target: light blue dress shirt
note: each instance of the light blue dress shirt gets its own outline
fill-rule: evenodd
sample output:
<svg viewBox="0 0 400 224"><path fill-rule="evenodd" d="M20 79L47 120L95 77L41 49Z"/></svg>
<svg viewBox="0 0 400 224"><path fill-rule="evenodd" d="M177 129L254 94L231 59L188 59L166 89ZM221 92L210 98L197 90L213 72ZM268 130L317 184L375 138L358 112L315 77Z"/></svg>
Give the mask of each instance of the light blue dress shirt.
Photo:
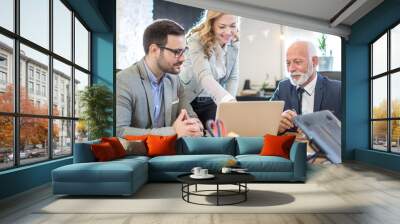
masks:
<svg viewBox="0 0 400 224"><path fill-rule="evenodd" d="M164 105L163 100L164 102L164 97L163 92L164 94L164 89L163 80L164 76L161 78L159 82L158 81L156 77L151 71L146 64L147 63L144 63L148 77L149 78L152 90L154 108L153 109L153 114L154 122L155 126L152 128L157 128L164 127L165 125L165 120Z"/></svg>

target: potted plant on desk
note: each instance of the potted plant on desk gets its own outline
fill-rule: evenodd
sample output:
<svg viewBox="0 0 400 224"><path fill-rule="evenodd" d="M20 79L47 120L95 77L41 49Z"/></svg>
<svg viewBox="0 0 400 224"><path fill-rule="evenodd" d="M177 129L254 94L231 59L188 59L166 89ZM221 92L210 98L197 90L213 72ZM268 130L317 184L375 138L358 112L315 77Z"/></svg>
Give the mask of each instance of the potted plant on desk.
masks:
<svg viewBox="0 0 400 224"><path fill-rule="evenodd" d="M319 71L330 71L332 70L333 60L332 51L330 51L330 56L327 56L326 53L327 48L326 39L326 34L322 34L320 38L318 38L319 48L322 54L322 56L318 57L319 61Z"/></svg>

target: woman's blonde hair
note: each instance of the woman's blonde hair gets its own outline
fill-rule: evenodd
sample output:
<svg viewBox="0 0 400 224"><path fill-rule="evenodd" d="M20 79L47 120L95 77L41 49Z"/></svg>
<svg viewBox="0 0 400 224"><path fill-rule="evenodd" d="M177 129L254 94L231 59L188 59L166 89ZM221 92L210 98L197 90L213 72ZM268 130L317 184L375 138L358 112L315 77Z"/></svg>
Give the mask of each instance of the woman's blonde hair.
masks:
<svg viewBox="0 0 400 224"><path fill-rule="evenodd" d="M192 36L193 34L197 34L204 49L204 53L210 58L217 40L216 39L213 29L213 27L215 20L222 16L226 14L226 13L219 12L210 10L208 10L204 13L203 17L196 26L193 27L188 33L188 37ZM238 32L236 32L234 36L233 41L235 42L239 40L238 36Z"/></svg>

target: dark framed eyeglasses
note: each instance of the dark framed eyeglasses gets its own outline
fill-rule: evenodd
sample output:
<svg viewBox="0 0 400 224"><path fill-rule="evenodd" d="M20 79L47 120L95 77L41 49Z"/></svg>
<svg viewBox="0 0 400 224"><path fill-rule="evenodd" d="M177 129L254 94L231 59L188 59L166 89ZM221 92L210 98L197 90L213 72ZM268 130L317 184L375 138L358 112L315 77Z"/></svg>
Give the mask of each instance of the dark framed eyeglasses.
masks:
<svg viewBox="0 0 400 224"><path fill-rule="evenodd" d="M159 48L167 50L173 53L176 58L178 58L182 56L188 49L188 47L182 48L184 49L179 48L177 49L173 49L163 46L159 46Z"/></svg>

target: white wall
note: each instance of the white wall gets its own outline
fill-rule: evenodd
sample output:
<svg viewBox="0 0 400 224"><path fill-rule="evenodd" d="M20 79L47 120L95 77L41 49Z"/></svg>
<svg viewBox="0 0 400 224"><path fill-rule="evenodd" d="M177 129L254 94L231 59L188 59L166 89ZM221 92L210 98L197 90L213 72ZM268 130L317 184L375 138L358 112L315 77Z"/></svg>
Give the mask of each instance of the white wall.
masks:
<svg viewBox="0 0 400 224"><path fill-rule="evenodd" d="M251 84L253 89L259 89L266 78L266 74L269 73L267 80L270 87L275 87L275 81L280 80L287 77L286 65L285 64L287 47L296 40L307 40L312 42L315 46L319 55L321 55L318 48L318 38L323 34L315 32L284 26L246 18L241 18L240 27L240 50L239 61L240 81L238 89L238 94L242 90L245 79L251 79ZM341 71L341 40L339 36L327 35L327 56L331 51L334 58L333 65L333 71Z"/></svg>
<svg viewBox="0 0 400 224"><path fill-rule="evenodd" d="M266 74L269 74L268 80L271 84L280 79L282 73L281 68L282 56L281 41L280 37L281 29L280 25L245 18L241 18L240 27L240 40L239 69L241 77L240 76L239 92L243 89L244 79L250 79L253 88L259 88L266 78Z"/></svg>
<svg viewBox="0 0 400 224"><path fill-rule="evenodd" d="M294 41L301 40L305 40L309 41L313 43L316 49L319 56L323 56L318 47L318 38L320 38L322 34L320 33L306 30L290 27L284 26L284 49L287 49ZM332 71L341 71L341 38L337 36L329 35L325 35L327 36L326 43L326 53L328 57L332 54L333 58L334 56L333 62ZM285 60L285 58L282 59Z"/></svg>
<svg viewBox="0 0 400 224"><path fill-rule="evenodd" d="M116 50L117 58L117 69L124 69L140 59L144 56L144 52L142 42L143 38L143 34L146 27L153 22L153 1L145 0L118 0L117 3L117 52Z"/></svg>

